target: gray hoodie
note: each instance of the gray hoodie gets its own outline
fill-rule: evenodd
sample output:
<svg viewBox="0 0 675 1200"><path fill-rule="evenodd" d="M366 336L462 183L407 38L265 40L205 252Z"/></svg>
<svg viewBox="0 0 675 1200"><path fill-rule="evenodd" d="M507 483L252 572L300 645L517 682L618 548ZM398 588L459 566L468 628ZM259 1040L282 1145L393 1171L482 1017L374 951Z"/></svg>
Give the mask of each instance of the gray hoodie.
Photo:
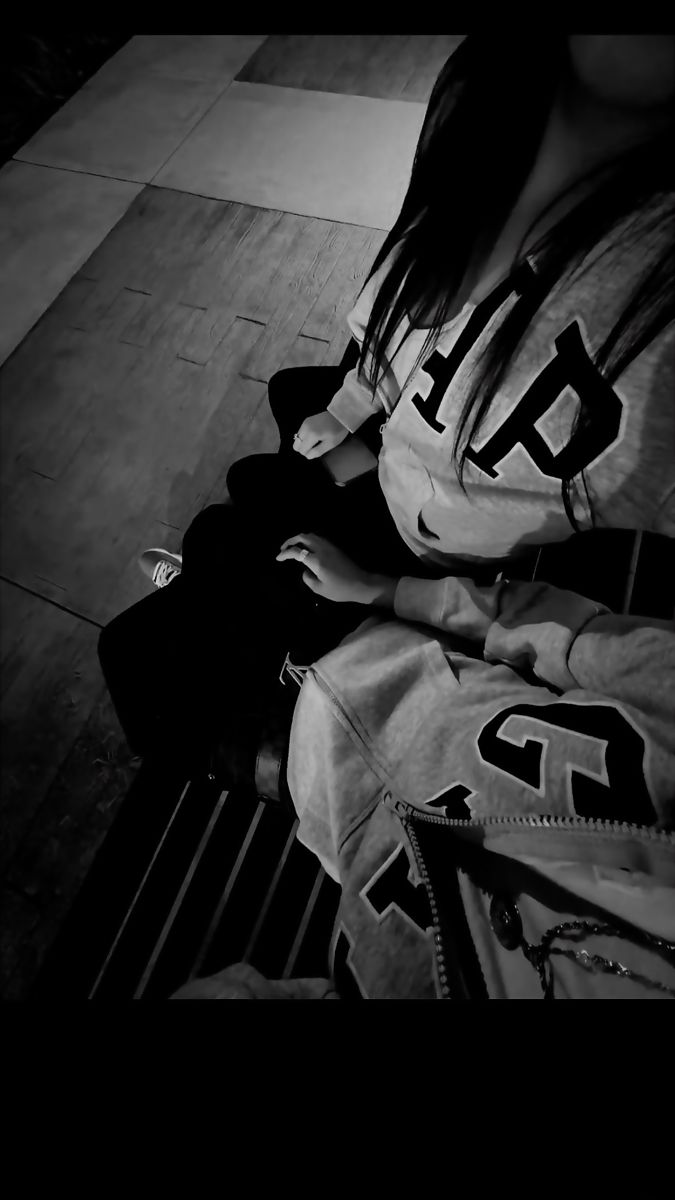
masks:
<svg viewBox="0 0 675 1200"><path fill-rule="evenodd" d="M648 938L675 938L675 625L670 621L614 614L602 605L546 584L510 581L483 588L464 578L437 581L403 579L396 594L396 621L374 617L308 671L295 709L287 777L300 820L298 836L344 889L333 944L333 974L342 995L400 998L446 996L541 997L541 980L531 964L495 939L492 909L501 887L515 897L528 944L541 944L562 921L595 912L611 923L627 921ZM628 943L600 932L584 938L583 955L594 953L675 989L675 957ZM653 984L585 973L576 961L557 955L555 973L557 994L589 997L664 995ZM458 869L463 838L481 845L478 860ZM475 960L476 991L462 981L467 958ZM569 956L582 953L569 932L561 942ZM562 888L562 901L552 902L544 880Z"/></svg>
<svg viewBox="0 0 675 1200"><path fill-rule="evenodd" d="M580 394L588 401L593 420L574 450L575 476L583 466L598 525L675 533L675 326L671 325L636 357L612 388L591 362L622 309L637 279L636 273L663 245L645 237L636 243L602 244L578 273L555 288L531 326L492 405L467 464L465 496L457 481L451 458L457 423L476 363L503 317L517 304L529 272L537 270L537 257L532 255L477 306L469 303L444 327L432 355L409 377L428 331L416 327L399 352L386 351L386 369L374 392L357 368L350 371L327 409L353 433L376 411L383 412L383 444L379 459L379 482L403 541L424 561L462 570L462 561L506 558L532 545L563 540L572 532L562 503L560 478ZM361 344L375 294L389 266L386 261L365 287L347 321L354 338ZM574 512L581 528L589 526L589 514L577 496ZM402 323L391 344L397 347L408 325Z"/></svg>
<svg viewBox="0 0 675 1200"><path fill-rule="evenodd" d="M394 599L398 621L374 617L308 671L294 714L288 777L300 821L299 838L318 854L330 874L339 878L339 854L351 828L379 797L379 788L387 785L409 801L465 818L531 813L616 820L668 829L675 824L675 627L672 622L611 613L603 605L547 584L511 581L480 588L468 579L450 577L440 580L401 579Z"/></svg>
<svg viewBox="0 0 675 1200"><path fill-rule="evenodd" d="M300 819L299 836L343 888L331 949L331 979L269 981L245 963L185 986L176 998L334 999L539 998L673 998L675 994L675 627L671 621L610 613L606 606L547 584L510 581L486 589L459 578L438 581L402 580L396 596L397 621L373 617L308 671L295 709L287 777ZM416 623L421 614L437 627Z"/></svg>

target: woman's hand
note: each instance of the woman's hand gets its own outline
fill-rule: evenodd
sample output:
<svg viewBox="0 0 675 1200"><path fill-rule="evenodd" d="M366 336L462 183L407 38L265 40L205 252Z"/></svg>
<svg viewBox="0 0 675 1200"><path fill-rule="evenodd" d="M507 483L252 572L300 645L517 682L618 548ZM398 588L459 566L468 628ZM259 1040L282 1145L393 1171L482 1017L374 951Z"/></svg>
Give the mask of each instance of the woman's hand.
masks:
<svg viewBox="0 0 675 1200"><path fill-rule="evenodd" d="M341 443L347 436L349 431L328 411L323 411L312 415L304 420L293 441L293 448L308 459L313 459L321 456Z"/></svg>
<svg viewBox="0 0 675 1200"><path fill-rule="evenodd" d="M393 607L394 595L398 581L392 578L372 574L359 567L340 550L327 540L314 534L300 534L285 541L276 557L277 561L298 561L304 563L303 582L318 595L336 602L358 603L366 605L377 604L387 607Z"/></svg>

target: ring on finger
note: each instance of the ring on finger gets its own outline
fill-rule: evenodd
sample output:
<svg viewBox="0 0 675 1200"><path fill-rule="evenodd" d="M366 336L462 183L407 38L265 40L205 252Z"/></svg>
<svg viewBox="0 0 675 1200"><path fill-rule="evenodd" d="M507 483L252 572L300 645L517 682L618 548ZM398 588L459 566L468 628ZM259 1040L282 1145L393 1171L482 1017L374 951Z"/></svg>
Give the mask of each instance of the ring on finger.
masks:
<svg viewBox="0 0 675 1200"><path fill-rule="evenodd" d="M305 562L308 557L310 552L308 548L303 548L299 555L299 559Z"/></svg>

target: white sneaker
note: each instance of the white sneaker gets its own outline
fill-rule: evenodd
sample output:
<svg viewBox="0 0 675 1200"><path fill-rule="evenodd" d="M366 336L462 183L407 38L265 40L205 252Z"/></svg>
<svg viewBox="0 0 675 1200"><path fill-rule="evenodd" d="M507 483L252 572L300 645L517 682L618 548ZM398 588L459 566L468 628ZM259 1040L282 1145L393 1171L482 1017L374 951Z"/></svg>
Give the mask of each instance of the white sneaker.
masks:
<svg viewBox="0 0 675 1200"><path fill-rule="evenodd" d="M177 576L182 573L182 555L177 555L161 548L154 548L145 551L139 558L139 564L142 570L151 580L154 585L159 588L165 587Z"/></svg>

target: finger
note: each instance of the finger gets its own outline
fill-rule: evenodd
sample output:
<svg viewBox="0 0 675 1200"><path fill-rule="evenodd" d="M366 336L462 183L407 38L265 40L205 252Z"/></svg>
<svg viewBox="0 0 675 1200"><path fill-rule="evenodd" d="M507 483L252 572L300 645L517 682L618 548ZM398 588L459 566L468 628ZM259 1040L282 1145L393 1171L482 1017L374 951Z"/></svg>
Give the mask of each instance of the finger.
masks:
<svg viewBox="0 0 675 1200"><path fill-rule="evenodd" d="M307 546L313 553L320 556L335 548L333 544L323 537L314 533L298 535L303 545Z"/></svg>
<svg viewBox="0 0 675 1200"><path fill-rule="evenodd" d="M306 451L305 456L309 459L313 459L323 455L327 449L323 441L318 441L313 447Z"/></svg>
<svg viewBox="0 0 675 1200"><path fill-rule="evenodd" d="M317 578L322 579L324 575L324 568L319 556L309 550L305 547L295 554L295 558L312 572Z"/></svg>
<svg viewBox="0 0 675 1200"><path fill-rule="evenodd" d="M302 559L303 565L309 569L319 581L323 581L325 574L325 569L319 557L313 553Z"/></svg>
<svg viewBox="0 0 675 1200"><path fill-rule="evenodd" d="M275 561L293 561L308 562L311 557L313 571L320 574L323 570L323 558L320 546L314 549L299 543L281 549L275 557ZM302 552L306 550L308 552L306 555Z"/></svg>
<svg viewBox="0 0 675 1200"><path fill-rule="evenodd" d="M323 567L319 557L306 546L296 543L279 552L276 557L276 561L296 561L310 566L312 571L320 578L323 574Z"/></svg>
<svg viewBox="0 0 675 1200"><path fill-rule="evenodd" d="M322 589L321 581L309 570L304 570L302 577L303 581L309 589L316 593L320 593Z"/></svg>
<svg viewBox="0 0 675 1200"><path fill-rule="evenodd" d="M298 436L294 441L294 447L298 449L301 453L306 454L322 441L316 435L311 435Z"/></svg>
<svg viewBox="0 0 675 1200"><path fill-rule="evenodd" d="M299 534L286 539L282 544L280 548L280 552L286 550L296 545L303 545L307 535Z"/></svg>
<svg viewBox="0 0 675 1200"><path fill-rule="evenodd" d="M320 548L323 540L317 535L313 533L302 533L289 540L289 544L308 548L316 552Z"/></svg>
<svg viewBox="0 0 675 1200"><path fill-rule="evenodd" d="M310 556L309 551L307 554L303 553L303 548L292 548L280 553L276 556L275 561L282 562L298 562L304 565L308 563ZM318 564L312 563L312 569L315 570L318 568Z"/></svg>

